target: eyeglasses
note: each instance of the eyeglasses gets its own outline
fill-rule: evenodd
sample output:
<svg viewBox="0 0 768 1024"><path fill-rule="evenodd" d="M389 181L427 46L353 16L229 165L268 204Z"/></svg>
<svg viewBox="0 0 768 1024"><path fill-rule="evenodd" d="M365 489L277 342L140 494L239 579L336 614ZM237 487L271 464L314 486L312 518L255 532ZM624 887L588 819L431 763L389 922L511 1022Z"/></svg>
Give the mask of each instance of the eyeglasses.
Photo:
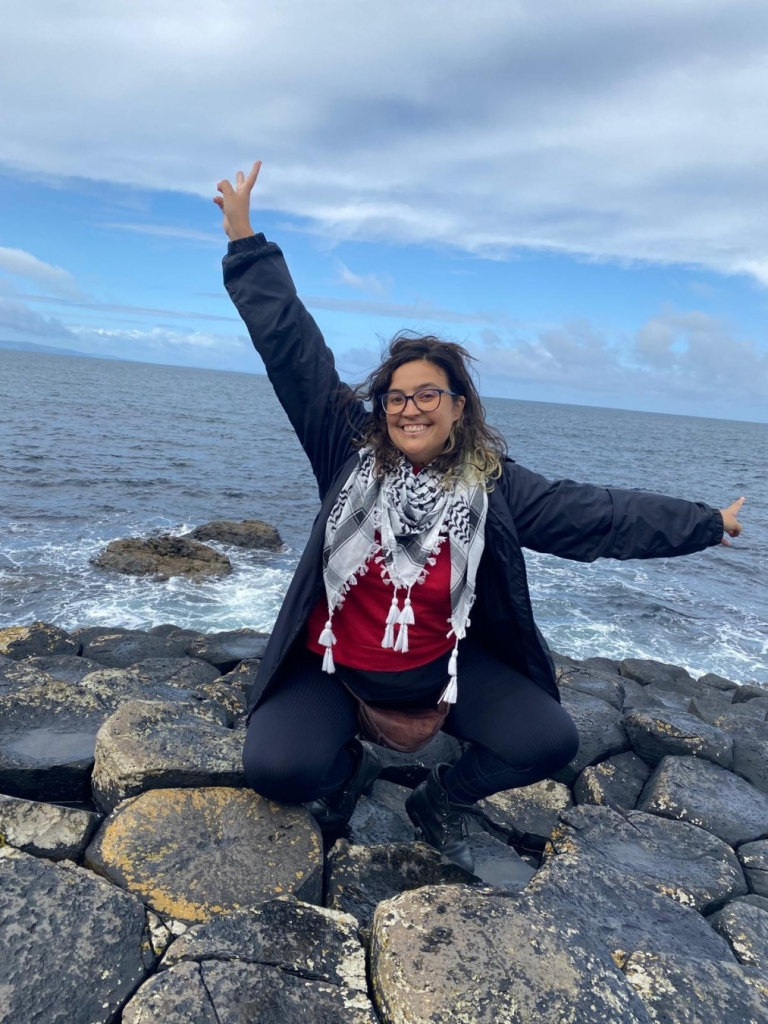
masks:
<svg viewBox="0 0 768 1024"><path fill-rule="evenodd" d="M422 412L431 412L437 409L444 394L456 397L456 393L448 390L435 388L421 388L411 395L406 395L398 391L387 392L379 397L385 412L390 415L396 414L404 411L409 400L412 400L416 409Z"/></svg>

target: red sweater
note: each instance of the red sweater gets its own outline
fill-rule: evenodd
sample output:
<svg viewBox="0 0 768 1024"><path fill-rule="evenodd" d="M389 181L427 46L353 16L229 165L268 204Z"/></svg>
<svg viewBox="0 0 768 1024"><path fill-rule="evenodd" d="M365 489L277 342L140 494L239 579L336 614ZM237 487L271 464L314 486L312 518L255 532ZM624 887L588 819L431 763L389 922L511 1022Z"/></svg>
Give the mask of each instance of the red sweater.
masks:
<svg viewBox="0 0 768 1024"><path fill-rule="evenodd" d="M408 627L409 651L405 653L380 647L393 594L393 587L383 582L380 565L371 560L367 574L357 577L357 583L348 592L344 604L334 612L332 627L337 641L333 648L334 662L357 669L375 672L396 672L418 667L433 661L452 648L454 641L446 636L451 628L450 581L451 566L449 540L445 540L441 546L434 566L430 566L425 583L412 586L411 595L415 624ZM317 642L328 617L327 599L323 595L313 610L308 621L306 647L321 656L326 649ZM401 589L398 594L401 610L406 591ZM395 638L400 627L395 625Z"/></svg>

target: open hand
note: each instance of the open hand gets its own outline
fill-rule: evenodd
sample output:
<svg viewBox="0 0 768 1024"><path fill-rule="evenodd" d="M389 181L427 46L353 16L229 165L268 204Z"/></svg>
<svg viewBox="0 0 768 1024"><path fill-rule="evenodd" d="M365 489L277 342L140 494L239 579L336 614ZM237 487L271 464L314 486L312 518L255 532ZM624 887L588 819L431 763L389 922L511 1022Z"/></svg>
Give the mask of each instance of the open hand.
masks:
<svg viewBox="0 0 768 1024"><path fill-rule="evenodd" d="M247 177L239 170L236 175L236 184L234 188L228 179L224 179L218 182L217 189L222 195L213 198L213 202L220 208L224 216L223 223L224 230L231 241L246 237L252 236L254 232L251 226L249 213L250 205L250 195L258 177L261 166L261 161L255 161Z"/></svg>
<svg viewBox="0 0 768 1024"><path fill-rule="evenodd" d="M721 541L723 545L730 546L730 542L727 537L736 537L740 535L742 531L742 526L737 518L746 497L739 497L730 507L720 510L723 517L724 531L724 535Z"/></svg>

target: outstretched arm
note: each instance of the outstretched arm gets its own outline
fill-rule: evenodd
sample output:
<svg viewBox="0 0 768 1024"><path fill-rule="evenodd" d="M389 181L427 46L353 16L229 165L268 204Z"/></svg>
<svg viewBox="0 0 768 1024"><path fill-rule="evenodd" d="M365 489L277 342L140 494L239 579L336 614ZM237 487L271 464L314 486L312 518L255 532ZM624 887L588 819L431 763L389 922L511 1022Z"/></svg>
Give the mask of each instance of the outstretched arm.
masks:
<svg viewBox="0 0 768 1024"><path fill-rule="evenodd" d="M253 343L263 360L270 380L310 461L323 498L338 471L354 452L353 439L363 431L368 415L361 401L350 401L350 389L338 378L333 357L317 325L300 300L280 249L252 229L249 216L250 194L262 165L257 161L247 177L238 171L235 186L223 179L217 187L221 195L213 200L224 213L224 228L231 241L223 263L225 286L247 327Z"/></svg>

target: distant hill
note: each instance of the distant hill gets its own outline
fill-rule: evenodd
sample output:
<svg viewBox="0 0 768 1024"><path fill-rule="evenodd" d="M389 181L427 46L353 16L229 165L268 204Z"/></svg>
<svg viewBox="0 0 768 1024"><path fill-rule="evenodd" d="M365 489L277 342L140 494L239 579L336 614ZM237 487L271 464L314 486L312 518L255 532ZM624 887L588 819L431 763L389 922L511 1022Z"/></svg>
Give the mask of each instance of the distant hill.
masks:
<svg viewBox="0 0 768 1024"><path fill-rule="evenodd" d="M0 339L0 349L23 351L42 354L54 354L95 358L113 359L116 357L109 355L101 355L96 356L89 353L54 346L50 346L27 342L6 340Z"/></svg>

